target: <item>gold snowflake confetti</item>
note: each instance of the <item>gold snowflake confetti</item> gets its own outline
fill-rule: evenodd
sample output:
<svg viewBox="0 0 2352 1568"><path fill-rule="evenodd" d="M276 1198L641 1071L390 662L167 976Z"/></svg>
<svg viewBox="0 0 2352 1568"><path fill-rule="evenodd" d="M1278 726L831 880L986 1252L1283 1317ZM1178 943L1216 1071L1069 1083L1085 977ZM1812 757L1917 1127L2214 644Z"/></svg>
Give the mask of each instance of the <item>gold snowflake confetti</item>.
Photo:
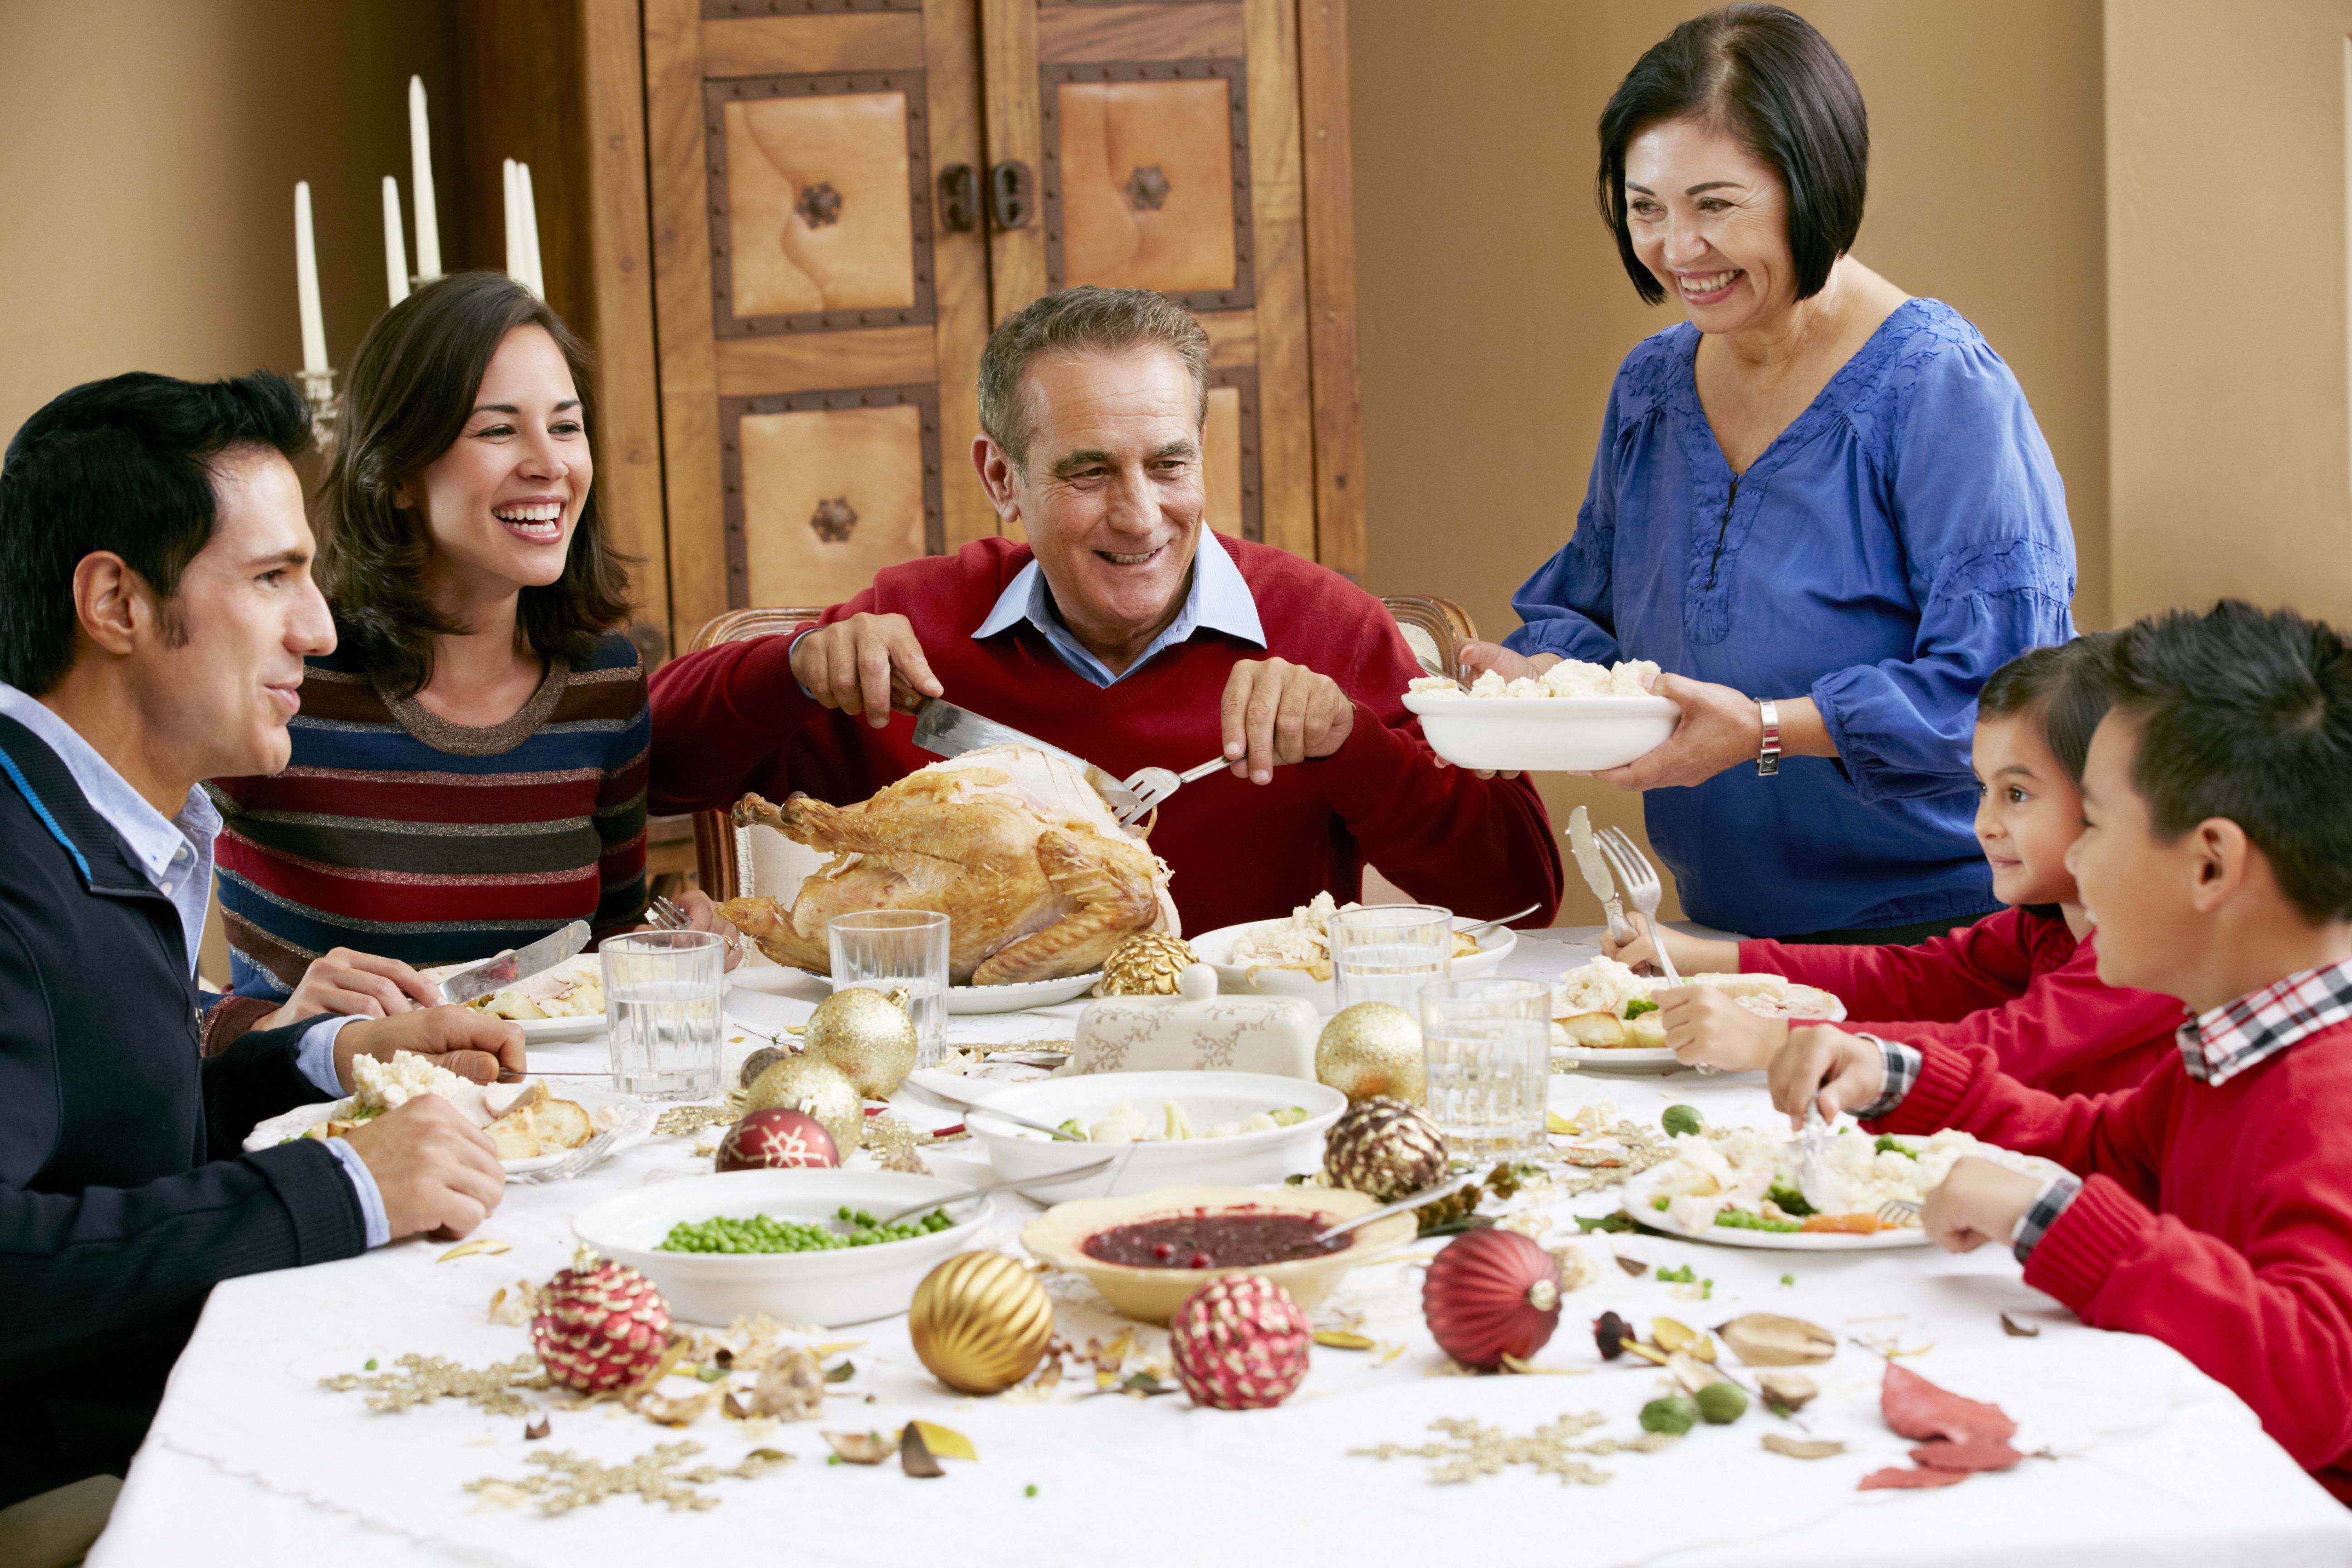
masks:
<svg viewBox="0 0 2352 1568"><path fill-rule="evenodd" d="M663 1136L693 1136L706 1128L739 1120L739 1113L726 1106L682 1105L665 1110L656 1121L655 1133Z"/></svg>
<svg viewBox="0 0 2352 1568"><path fill-rule="evenodd" d="M1349 1450L1350 1455L1385 1460L1411 1457L1432 1460L1430 1478L1434 1484L1460 1484L1503 1472L1509 1465L1521 1464L1557 1477L1562 1484L1597 1485L1606 1482L1612 1475L1586 1463L1583 1456L1598 1457L1622 1452L1654 1452L1676 1440L1668 1434L1649 1433L1627 1441L1604 1437L1580 1443L1573 1440L1606 1420L1599 1412L1566 1414L1523 1437L1515 1437L1469 1418L1444 1418L1430 1425L1452 1441L1412 1446L1388 1444Z"/></svg>
<svg viewBox="0 0 2352 1568"><path fill-rule="evenodd" d="M535 1355L524 1355L476 1371L439 1357L425 1357L411 1353L399 1357L393 1370L370 1375L345 1373L320 1379L320 1387L341 1392L363 1387L376 1390L367 1398L368 1406L380 1412L396 1412L445 1398L460 1398L493 1415L523 1415L533 1414L536 1407L515 1391L520 1389L546 1390L551 1381Z"/></svg>
<svg viewBox="0 0 2352 1568"><path fill-rule="evenodd" d="M722 1500L695 1489L726 1478L749 1479L791 1462L793 1456L772 1448L754 1448L740 1465L727 1468L706 1465L679 1472L676 1468L703 1449L701 1444L685 1441L659 1445L623 1465L610 1466L569 1451L527 1454L525 1462L544 1467L546 1472L513 1480L487 1477L464 1485L485 1502L512 1507L517 1493L532 1496L540 1511L550 1516L600 1503L612 1497L633 1493L647 1503L662 1502L672 1510L709 1510Z"/></svg>

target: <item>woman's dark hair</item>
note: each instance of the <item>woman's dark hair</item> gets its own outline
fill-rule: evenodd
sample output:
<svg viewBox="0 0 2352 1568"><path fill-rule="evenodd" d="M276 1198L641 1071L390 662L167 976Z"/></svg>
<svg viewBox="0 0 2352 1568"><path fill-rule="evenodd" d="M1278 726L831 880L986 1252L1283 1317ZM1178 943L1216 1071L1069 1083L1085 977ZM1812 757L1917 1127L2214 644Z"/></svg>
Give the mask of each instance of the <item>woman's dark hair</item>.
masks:
<svg viewBox="0 0 2352 1568"><path fill-rule="evenodd" d="M2237 824L2266 858L2282 892L2315 924L2352 915L2352 647L2332 627L2284 609L2267 612L2240 600L2222 600L2205 614L2179 609L2142 620L2118 633L2102 668L2114 713L2140 726L2131 784L2147 806L2155 834L2171 841L2206 820L2223 817Z"/></svg>
<svg viewBox="0 0 2352 1568"><path fill-rule="evenodd" d="M2105 683L2096 674L2100 658L2116 638L2114 632L2084 635L2066 644L2032 648L1996 668L1978 695L1979 718L2026 716L2039 718L2047 745L2076 787L2080 787L2090 739L2109 705Z"/></svg>
<svg viewBox="0 0 2352 1568"><path fill-rule="evenodd" d="M1644 302L1657 304L1666 290L1638 258L1630 231L1625 192L1625 150L1634 136L1654 123L1693 117L1726 130L1778 174L1788 194L1788 231L1800 300L1820 293L1834 263L1855 242L1865 205L1869 139L1865 105L1850 69L1826 38L1797 14L1776 5L1746 3L1723 6L1685 22L1642 56L1613 94L1598 121L1601 158L1596 189L1601 211L1614 231L1622 263Z"/></svg>
<svg viewBox="0 0 2352 1568"><path fill-rule="evenodd" d="M489 362L510 331L533 324L546 331L562 354L578 391L581 423L593 445L595 428L591 353L545 302L500 272L455 273L420 288L374 322L354 355L333 462L326 480L319 575L342 636L374 677L395 696L411 696L430 679L433 639L460 631L428 601L424 569L433 547L425 518L394 504L396 487L446 453L463 431ZM575 525L563 573L554 584L523 587L517 615L524 636L541 656L581 665L602 635L628 620L626 561L605 536L596 487L592 485Z"/></svg>
<svg viewBox="0 0 2352 1568"><path fill-rule="evenodd" d="M37 698L53 690L70 670L75 656L77 618L72 584L79 561L95 552L112 552L141 576L162 603L166 636L173 636L173 601L185 568L210 541L218 517L215 464L224 454L244 447L294 457L310 442L310 416L299 395L282 376L260 370L234 379L195 384L150 373L131 373L79 385L57 396L24 422L0 461L0 679Z"/></svg>

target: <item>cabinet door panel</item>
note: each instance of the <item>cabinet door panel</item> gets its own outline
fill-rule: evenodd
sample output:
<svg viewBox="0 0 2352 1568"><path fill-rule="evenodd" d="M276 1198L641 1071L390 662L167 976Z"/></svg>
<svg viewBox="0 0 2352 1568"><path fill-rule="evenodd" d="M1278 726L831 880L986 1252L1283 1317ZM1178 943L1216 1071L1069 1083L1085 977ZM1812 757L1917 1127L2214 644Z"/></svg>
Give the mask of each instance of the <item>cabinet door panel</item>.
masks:
<svg viewBox="0 0 2352 1568"><path fill-rule="evenodd" d="M936 416L928 398L919 395L888 406L824 407L814 398L751 399L730 410L735 434L729 443L730 497L751 524L741 532L746 595L753 605L780 605L798 594L807 603L836 603L865 588L877 570L938 548L928 523L936 496Z"/></svg>
<svg viewBox="0 0 2352 1568"><path fill-rule="evenodd" d="M1181 298L1210 293L1220 309L1239 303L1236 275L1234 112L1226 79L1190 81L1066 82L1057 86L1054 116L1060 129L1047 189L1060 208L1058 268L1049 247L1049 281L1060 288L1082 284L1149 289Z"/></svg>

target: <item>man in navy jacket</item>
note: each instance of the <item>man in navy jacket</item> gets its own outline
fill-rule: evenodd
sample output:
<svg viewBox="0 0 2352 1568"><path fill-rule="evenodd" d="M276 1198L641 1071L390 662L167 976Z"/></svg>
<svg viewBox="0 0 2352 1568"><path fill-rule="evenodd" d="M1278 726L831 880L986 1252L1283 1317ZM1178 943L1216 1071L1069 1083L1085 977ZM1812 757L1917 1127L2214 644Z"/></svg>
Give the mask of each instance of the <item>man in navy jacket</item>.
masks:
<svg viewBox="0 0 2352 1568"><path fill-rule="evenodd" d="M0 1506L89 1476L123 1473L213 1283L237 1275L340 1258L419 1231L465 1234L499 1205L503 1173L489 1142L443 1100L422 1098L333 1141L299 1141L244 1155L241 1142L262 1118L348 1091L352 1057L416 1050L478 1081L524 1064L516 1026L451 1007L377 1019L319 1018L244 1037L215 1058L201 1058L195 965L218 824L198 781L283 768L306 656L333 647L333 625L308 571L313 546L290 457L308 441L308 414L283 378L258 374L205 385L138 374L75 388L32 416L0 462Z"/></svg>

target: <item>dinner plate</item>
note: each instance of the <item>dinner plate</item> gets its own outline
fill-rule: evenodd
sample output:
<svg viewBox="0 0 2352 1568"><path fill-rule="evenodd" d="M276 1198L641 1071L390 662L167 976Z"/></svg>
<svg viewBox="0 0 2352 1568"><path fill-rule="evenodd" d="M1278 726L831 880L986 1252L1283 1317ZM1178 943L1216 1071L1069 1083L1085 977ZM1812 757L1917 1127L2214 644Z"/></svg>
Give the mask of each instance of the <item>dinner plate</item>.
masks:
<svg viewBox="0 0 2352 1568"><path fill-rule="evenodd" d="M1316 981L1308 972L1296 969L1239 966L1232 962L1233 948L1244 934L1257 929L1286 923L1286 917L1232 925L1185 940L1199 958L1215 969L1223 994L1299 997L1312 1003L1319 1013L1329 1015L1339 1010L1335 980ZM1517 933L1507 927L1498 927L1479 938L1479 952L1452 961L1451 978L1471 978L1495 973L1517 946ZM1454 923L1458 931L1485 922L1476 917L1457 916Z"/></svg>
<svg viewBox="0 0 2352 1568"><path fill-rule="evenodd" d="M1609 1047L1578 1044L1551 1046L1551 1058L1556 1070L1563 1065L1576 1070L1655 1074L1672 1073L1685 1068L1671 1049L1664 1047Z"/></svg>
<svg viewBox="0 0 2352 1568"><path fill-rule="evenodd" d="M599 1106L611 1104L621 1112L618 1134L611 1146L612 1152L643 1143L652 1136L658 1108L630 1096L568 1080L551 1080L549 1087L551 1098L574 1100L593 1113ZM257 1123L242 1145L246 1152L258 1152L305 1133L311 1126L329 1120L330 1109L340 1100L329 1100L299 1107ZM565 1150L528 1159L501 1162L509 1177L547 1169L561 1162L571 1151Z"/></svg>
<svg viewBox="0 0 2352 1568"><path fill-rule="evenodd" d="M966 984L950 985L947 990L946 1011L951 1016L977 1016L1001 1014L1056 1005L1085 996L1103 976L1099 969L1081 974L1043 981L984 986ZM829 992L834 985L830 977L793 966L777 965L784 973L806 976ZM877 980L860 983L880 988L888 983Z"/></svg>
<svg viewBox="0 0 2352 1568"><path fill-rule="evenodd" d="M1673 1225L1665 1212L1649 1206L1657 1182L1663 1179L1664 1166L1633 1178L1621 1192L1620 1209L1647 1227L1674 1237L1717 1245L1767 1250L1841 1252L1917 1247L1927 1243L1926 1233L1916 1226L1863 1235L1815 1232L1769 1232L1710 1225L1698 1231Z"/></svg>
<svg viewBox="0 0 2352 1568"><path fill-rule="evenodd" d="M527 1047L593 1039L604 1033L607 1022L602 1009L594 1013L577 1016L512 1020L522 1031ZM601 960L594 954L585 952L543 972L545 976L594 978L601 980ZM451 964L418 971L425 978L436 981L469 964ZM521 986L543 982L542 977L535 976L517 984Z"/></svg>

